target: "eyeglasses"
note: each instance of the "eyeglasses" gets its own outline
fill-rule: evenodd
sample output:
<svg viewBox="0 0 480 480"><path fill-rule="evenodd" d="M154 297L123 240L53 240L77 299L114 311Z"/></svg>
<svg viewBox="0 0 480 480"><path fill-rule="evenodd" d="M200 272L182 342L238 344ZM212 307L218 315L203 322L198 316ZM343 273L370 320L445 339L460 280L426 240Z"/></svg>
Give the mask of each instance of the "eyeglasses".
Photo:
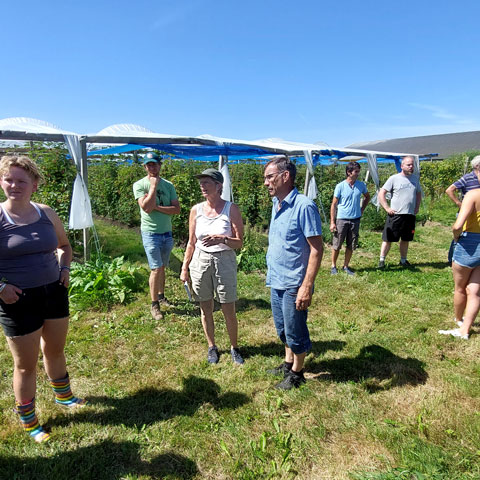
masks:
<svg viewBox="0 0 480 480"><path fill-rule="evenodd" d="M264 180L268 182L270 182L276 177L285 172L278 172L274 173L264 176Z"/></svg>

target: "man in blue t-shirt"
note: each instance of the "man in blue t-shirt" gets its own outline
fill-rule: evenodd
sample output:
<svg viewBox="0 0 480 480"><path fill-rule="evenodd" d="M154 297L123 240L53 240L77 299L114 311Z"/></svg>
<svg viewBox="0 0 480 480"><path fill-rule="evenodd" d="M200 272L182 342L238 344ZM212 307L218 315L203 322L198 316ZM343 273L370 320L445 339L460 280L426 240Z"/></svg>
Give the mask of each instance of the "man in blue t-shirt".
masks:
<svg viewBox="0 0 480 480"><path fill-rule="evenodd" d="M354 275L354 272L348 267L354 250L358 244L358 239L360 219L370 199L366 184L357 180L361 169L360 165L356 162L349 162L346 167L346 179L335 186L330 213L330 230L333 234L332 243L332 257L331 274L334 275L338 273L336 264L342 244L346 240L346 247L343 271L349 275ZM362 194L364 198L362 205Z"/></svg>
<svg viewBox="0 0 480 480"><path fill-rule="evenodd" d="M274 323L279 337L285 347L285 362L268 373L285 376L276 388L286 390L299 387L305 380L303 373L304 358L311 348L311 344L307 322L307 310L312 300L314 283L323 255L323 245L320 215L317 207L313 201L298 192L294 185L297 167L284 155L275 157L268 162L264 171L264 184L273 200L272 215L269 231L269 244L267 254L267 274L266 283L271 289L271 304Z"/></svg>

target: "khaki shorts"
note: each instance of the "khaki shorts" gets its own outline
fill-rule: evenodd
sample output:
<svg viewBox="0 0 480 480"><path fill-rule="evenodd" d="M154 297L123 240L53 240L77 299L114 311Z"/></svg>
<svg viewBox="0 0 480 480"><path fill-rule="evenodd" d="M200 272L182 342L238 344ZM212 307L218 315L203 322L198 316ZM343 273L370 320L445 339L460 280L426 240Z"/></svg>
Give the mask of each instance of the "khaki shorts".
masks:
<svg viewBox="0 0 480 480"><path fill-rule="evenodd" d="M237 301L237 269L236 256L233 250L227 250L213 253L205 252L199 249L195 249L189 268L192 285L192 289L196 297L200 301L208 301L215 297L219 303L231 303Z"/></svg>

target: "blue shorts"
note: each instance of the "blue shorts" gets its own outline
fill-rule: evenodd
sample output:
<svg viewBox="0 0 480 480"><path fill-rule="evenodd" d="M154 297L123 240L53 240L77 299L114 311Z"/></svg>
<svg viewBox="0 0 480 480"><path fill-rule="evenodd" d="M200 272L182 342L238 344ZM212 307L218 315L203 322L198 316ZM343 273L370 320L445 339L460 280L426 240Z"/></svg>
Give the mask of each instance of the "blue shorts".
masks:
<svg viewBox="0 0 480 480"><path fill-rule="evenodd" d="M453 256L453 262L461 266L473 269L480 266L480 233L463 232L455 245Z"/></svg>
<svg viewBox="0 0 480 480"><path fill-rule="evenodd" d="M307 352L311 349L311 344L307 322L307 310L297 310L295 303L299 287L283 290L278 290L271 287L271 305L275 327L280 340L290 348L294 354L301 354Z"/></svg>
<svg viewBox="0 0 480 480"><path fill-rule="evenodd" d="M170 255L173 248L173 239L172 232L160 233L145 232L141 231L142 239L148 262L150 269L152 270L160 268L164 266L168 267Z"/></svg>

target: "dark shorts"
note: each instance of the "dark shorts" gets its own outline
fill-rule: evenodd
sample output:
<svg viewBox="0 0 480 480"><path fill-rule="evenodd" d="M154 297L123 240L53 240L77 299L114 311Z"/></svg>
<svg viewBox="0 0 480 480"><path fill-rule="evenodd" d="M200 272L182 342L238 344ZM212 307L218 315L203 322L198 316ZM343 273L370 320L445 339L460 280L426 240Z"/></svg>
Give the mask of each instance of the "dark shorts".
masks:
<svg viewBox="0 0 480 480"><path fill-rule="evenodd" d="M23 289L18 301L12 304L7 304L0 300L0 323L7 337L22 336L34 332L42 327L46 319L57 319L64 318L69 316L69 312L68 289L57 281L44 286L26 289Z"/></svg>
<svg viewBox="0 0 480 480"><path fill-rule="evenodd" d="M403 241L413 241L415 230L415 223L416 219L415 215L405 214L397 215L387 216L385 225L382 236L382 240L388 242L397 242L401 239Z"/></svg>
<svg viewBox="0 0 480 480"><path fill-rule="evenodd" d="M355 219L336 219L336 225L337 231L333 234L332 245L334 250L339 250L346 239L346 247L351 250L357 249L358 243L359 232L360 222L360 217Z"/></svg>

